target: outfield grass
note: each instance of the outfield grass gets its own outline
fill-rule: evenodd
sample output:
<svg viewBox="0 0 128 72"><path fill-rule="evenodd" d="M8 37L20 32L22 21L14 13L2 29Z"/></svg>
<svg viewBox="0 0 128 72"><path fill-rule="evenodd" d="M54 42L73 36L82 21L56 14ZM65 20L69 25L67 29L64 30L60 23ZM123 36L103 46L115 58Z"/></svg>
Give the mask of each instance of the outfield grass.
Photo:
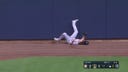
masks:
<svg viewBox="0 0 128 72"><path fill-rule="evenodd" d="M63 56L65 57L36 57L26 58L20 59L10 60L0 61L0 72L124 72L128 71L128 57L69 57ZM120 62L120 68L118 69L84 69L83 66L83 61L85 61L86 60L94 60L92 61L97 60L95 61L102 60L106 60L104 61L111 60L116 60Z"/></svg>

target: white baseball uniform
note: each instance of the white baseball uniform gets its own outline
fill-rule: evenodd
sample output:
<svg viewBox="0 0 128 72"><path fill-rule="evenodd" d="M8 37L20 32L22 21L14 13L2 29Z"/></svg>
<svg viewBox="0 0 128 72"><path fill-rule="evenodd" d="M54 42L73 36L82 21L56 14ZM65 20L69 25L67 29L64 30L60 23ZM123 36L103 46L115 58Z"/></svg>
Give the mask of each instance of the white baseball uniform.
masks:
<svg viewBox="0 0 128 72"><path fill-rule="evenodd" d="M78 19L76 19L72 21L73 30L74 30L73 34L70 36L65 32L62 34L61 35L59 38L54 38L54 40L58 41L64 38L65 38L68 44L78 44L79 43L79 39L76 39L76 37L78 34L78 30L76 26L76 21L77 23Z"/></svg>

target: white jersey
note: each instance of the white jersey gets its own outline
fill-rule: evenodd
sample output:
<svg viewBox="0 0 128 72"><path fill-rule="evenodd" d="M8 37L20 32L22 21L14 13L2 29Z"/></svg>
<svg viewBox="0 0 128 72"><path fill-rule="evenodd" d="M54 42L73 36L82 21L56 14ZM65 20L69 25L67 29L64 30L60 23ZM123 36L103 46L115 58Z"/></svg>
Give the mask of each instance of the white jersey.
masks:
<svg viewBox="0 0 128 72"><path fill-rule="evenodd" d="M73 45L78 45L79 43L79 39L74 39L72 42Z"/></svg>
<svg viewBox="0 0 128 72"><path fill-rule="evenodd" d="M79 43L79 39L78 39L73 38L68 41L69 44L78 45Z"/></svg>

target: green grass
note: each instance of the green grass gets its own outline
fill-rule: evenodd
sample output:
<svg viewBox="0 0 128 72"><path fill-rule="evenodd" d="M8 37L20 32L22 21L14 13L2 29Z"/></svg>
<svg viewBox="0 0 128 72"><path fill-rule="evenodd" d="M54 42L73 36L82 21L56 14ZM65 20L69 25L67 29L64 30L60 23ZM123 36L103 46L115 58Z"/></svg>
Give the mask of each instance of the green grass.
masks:
<svg viewBox="0 0 128 72"><path fill-rule="evenodd" d="M64 56L62 57L36 57L26 58L20 59L10 60L0 61L0 72L123 72L128 70L127 68L128 62L128 57L68 57ZM118 69L84 69L83 66L83 61L87 61L90 60L94 60L92 61L97 60L95 61L102 60L106 60L104 61L111 60L118 60L120 63L120 68Z"/></svg>

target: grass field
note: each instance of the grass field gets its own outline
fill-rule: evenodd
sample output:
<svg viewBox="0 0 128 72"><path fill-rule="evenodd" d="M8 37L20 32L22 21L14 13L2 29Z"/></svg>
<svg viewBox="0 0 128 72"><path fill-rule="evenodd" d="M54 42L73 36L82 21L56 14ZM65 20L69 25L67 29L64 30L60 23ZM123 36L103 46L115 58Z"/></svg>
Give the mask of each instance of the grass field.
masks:
<svg viewBox="0 0 128 72"><path fill-rule="evenodd" d="M12 60L8 60L0 61L0 72L124 72L128 71L128 67L127 69L128 63L128 57L101 57L100 56L96 57L74 57L76 56L72 57L65 57L67 56L59 57L52 56L50 57L36 57L24 58ZM94 61L94 60L98 61L101 60L99 61L103 60L107 61L111 60L115 60L119 61L120 65L120 68L118 69L84 69L83 66L83 61L87 61L89 60Z"/></svg>

